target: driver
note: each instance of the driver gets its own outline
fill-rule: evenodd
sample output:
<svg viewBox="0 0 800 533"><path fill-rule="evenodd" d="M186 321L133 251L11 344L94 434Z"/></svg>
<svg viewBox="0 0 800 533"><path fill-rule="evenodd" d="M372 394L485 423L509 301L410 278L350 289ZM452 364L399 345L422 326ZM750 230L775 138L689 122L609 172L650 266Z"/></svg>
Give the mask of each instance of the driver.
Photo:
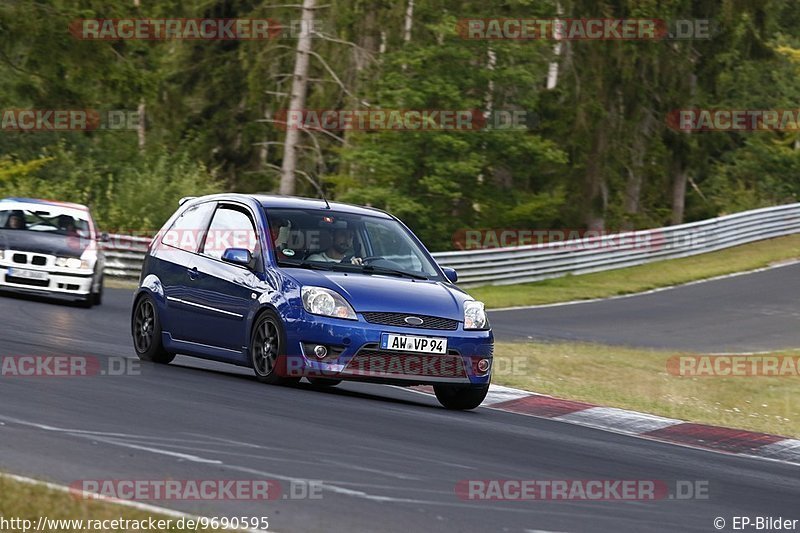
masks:
<svg viewBox="0 0 800 533"><path fill-rule="evenodd" d="M25 222L24 217L14 211L7 219L5 227L8 229L25 229Z"/></svg>
<svg viewBox="0 0 800 533"><path fill-rule="evenodd" d="M334 230L332 236L332 245L323 252L310 255L307 259L308 261L329 262L342 262L347 256L349 250L353 249L354 233L352 229L339 228ZM354 256L350 258L349 262L356 265L364 264L362 258Z"/></svg>

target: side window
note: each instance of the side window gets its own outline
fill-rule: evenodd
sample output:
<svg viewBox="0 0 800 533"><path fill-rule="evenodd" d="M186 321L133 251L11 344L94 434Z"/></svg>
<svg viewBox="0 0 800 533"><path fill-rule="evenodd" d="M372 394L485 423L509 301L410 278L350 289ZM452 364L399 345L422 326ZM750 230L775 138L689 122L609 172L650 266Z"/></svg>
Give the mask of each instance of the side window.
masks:
<svg viewBox="0 0 800 533"><path fill-rule="evenodd" d="M206 202L188 208L177 218L169 229L164 234L162 238L162 243L166 245L190 252L196 252L200 244L203 240L210 216L213 211L216 204L213 202Z"/></svg>
<svg viewBox="0 0 800 533"><path fill-rule="evenodd" d="M256 255L258 247L257 235L253 224L250 218L243 209L230 206L220 206L214 214L203 248L203 254L216 259L220 259L227 248L244 248L249 250L251 254Z"/></svg>

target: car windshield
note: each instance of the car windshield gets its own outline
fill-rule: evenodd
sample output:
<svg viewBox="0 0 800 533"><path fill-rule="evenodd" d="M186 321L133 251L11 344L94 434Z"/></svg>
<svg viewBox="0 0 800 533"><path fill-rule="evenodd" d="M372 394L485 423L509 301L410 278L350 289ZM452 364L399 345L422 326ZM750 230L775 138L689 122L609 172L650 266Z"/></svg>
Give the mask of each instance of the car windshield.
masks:
<svg viewBox="0 0 800 533"><path fill-rule="evenodd" d="M299 267L402 276L421 279L439 278L439 274L427 255L403 226L393 219L383 217L328 211L277 208L266 210L270 225L271 238L279 266Z"/></svg>
<svg viewBox="0 0 800 533"><path fill-rule="evenodd" d="M66 211L55 206L25 207L8 208L0 210L0 229L23 231L31 231L54 234L88 237L90 233L89 221L72 210Z"/></svg>

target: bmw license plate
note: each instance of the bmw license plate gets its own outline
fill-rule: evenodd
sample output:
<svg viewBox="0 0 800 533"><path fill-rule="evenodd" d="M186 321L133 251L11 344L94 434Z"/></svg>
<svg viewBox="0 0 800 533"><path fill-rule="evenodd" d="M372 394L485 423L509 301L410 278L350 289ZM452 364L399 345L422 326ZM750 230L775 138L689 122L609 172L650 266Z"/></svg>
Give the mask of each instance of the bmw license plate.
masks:
<svg viewBox="0 0 800 533"><path fill-rule="evenodd" d="M43 271L28 270L24 269L13 268L9 268L7 272L7 277L12 277L24 279L45 281L49 279L48 273Z"/></svg>
<svg viewBox="0 0 800 533"><path fill-rule="evenodd" d="M414 336L382 333L380 343L381 349L397 351L415 352L441 354L447 354L447 339L445 338Z"/></svg>

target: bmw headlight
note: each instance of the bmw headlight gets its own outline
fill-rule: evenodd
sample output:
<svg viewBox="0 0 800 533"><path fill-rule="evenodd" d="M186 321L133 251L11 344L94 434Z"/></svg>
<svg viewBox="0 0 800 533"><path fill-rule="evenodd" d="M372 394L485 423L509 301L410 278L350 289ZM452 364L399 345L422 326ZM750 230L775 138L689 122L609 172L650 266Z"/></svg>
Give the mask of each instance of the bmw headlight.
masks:
<svg viewBox="0 0 800 533"><path fill-rule="evenodd" d="M464 302L464 330L477 330L488 329L488 320L485 312L484 305L482 302L472 300Z"/></svg>
<svg viewBox="0 0 800 533"><path fill-rule="evenodd" d="M63 268L87 270L93 269L97 259L97 255L96 251L87 248L82 254L80 258L72 257L57 257L55 261L55 266Z"/></svg>
<svg viewBox="0 0 800 533"><path fill-rule="evenodd" d="M74 269L89 268L88 263L78 258L73 258L57 257L54 264L58 267Z"/></svg>
<svg viewBox="0 0 800 533"><path fill-rule="evenodd" d="M305 310L310 313L320 315L353 320L358 320L355 312L346 300L337 292L326 288L311 286L307 286L301 288L301 296Z"/></svg>

